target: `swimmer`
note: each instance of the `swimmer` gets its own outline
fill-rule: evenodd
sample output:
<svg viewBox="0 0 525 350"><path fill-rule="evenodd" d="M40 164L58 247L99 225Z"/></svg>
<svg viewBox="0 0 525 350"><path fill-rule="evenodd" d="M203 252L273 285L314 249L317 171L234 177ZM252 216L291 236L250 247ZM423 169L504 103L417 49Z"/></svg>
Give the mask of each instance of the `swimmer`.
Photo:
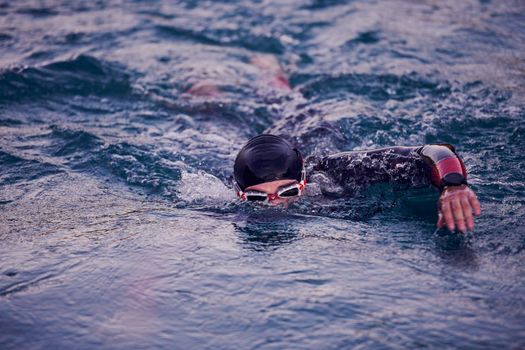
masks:
<svg viewBox="0 0 525 350"><path fill-rule="evenodd" d="M305 190L308 183L327 180L340 186L347 192L370 185L382 183L393 183L415 186L433 184L439 191L437 228L446 227L451 231L457 229L462 232L475 229L473 215L480 215L480 204L475 194L467 184L467 172L463 162L456 153L453 146L446 144L427 145L415 147L393 147L374 150L342 152L321 158L311 157L304 159L299 151L287 140L280 136L267 133L252 138L240 151L236 158L234 166L234 185L237 196L243 201L254 201L287 206L306 194ZM259 69L261 75L260 80L267 86L286 92L293 91L283 69L275 57L270 55L258 55L250 58L250 63ZM209 80L191 86L186 92L190 95L198 97L218 97L221 92L219 87ZM295 121L286 118L277 122L286 125Z"/></svg>
<svg viewBox="0 0 525 350"><path fill-rule="evenodd" d="M239 152L234 162L234 185L237 196L243 201L265 202L271 204L286 206L304 196L307 184L316 178L327 177L343 188L352 188L381 183L416 184L433 184L439 191L437 228L447 227L451 232L457 229L462 232L474 229L473 215L480 215L480 204L474 192L468 186L466 168L452 146L447 144L429 145L414 147L395 147L364 151L355 151L343 152L321 158L310 157L304 160L301 153L282 137L269 134L262 134L251 139Z"/></svg>

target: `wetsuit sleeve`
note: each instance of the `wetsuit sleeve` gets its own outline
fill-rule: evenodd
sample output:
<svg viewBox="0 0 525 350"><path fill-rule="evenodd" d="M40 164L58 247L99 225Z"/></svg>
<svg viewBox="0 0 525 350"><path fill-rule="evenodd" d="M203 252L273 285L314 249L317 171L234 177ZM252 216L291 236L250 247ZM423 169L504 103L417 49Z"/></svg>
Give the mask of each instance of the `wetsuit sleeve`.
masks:
<svg viewBox="0 0 525 350"><path fill-rule="evenodd" d="M457 154L453 146L448 144L442 144L440 145L426 145L419 148L416 152L423 158L429 170L427 177L428 176L432 184L437 187L442 191L446 186L452 186L456 185L467 184L467 172L463 161Z"/></svg>
<svg viewBox="0 0 525 350"><path fill-rule="evenodd" d="M338 153L318 160L312 170L315 175L316 170L327 175L338 184L349 190L368 185L379 183L388 183L405 184L411 187L417 187L432 184L442 190L446 186L466 183L466 171L463 163L451 145L426 145L419 147L395 147L366 151L355 151Z"/></svg>

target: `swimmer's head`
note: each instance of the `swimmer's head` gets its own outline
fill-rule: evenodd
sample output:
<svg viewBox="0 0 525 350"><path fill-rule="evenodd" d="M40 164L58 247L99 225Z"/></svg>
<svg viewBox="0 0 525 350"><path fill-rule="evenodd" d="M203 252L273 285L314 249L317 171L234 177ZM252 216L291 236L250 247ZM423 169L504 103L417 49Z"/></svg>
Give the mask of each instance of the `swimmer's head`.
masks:
<svg viewBox="0 0 525 350"><path fill-rule="evenodd" d="M279 180L291 180L302 181L303 159L299 151L283 138L278 136L267 134L262 134L251 139L241 150L236 158L234 166L234 174L235 180L240 190L244 191L246 188L268 182Z"/></svg>

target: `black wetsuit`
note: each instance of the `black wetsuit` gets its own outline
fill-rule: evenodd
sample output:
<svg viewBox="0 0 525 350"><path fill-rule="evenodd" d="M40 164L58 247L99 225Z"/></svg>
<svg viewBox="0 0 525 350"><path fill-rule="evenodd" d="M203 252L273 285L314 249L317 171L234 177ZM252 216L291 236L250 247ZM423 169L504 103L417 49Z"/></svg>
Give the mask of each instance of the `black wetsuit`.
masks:
<svg viewBox="0 0 525 350"><path fill-rule="evenodd" d="M327 177L345 190L350 192L369 185L380 183L392 183L408 185L412 187L422 186L431 184L443 191L444 186L466 184L467 174L463 163L451 145L444 144L440 145L428 145L417 147L395 147L364 151L354 151L337 153L323 158L310 157L306 159L305 164L309 182L320 182L323 176Z"/></svg>

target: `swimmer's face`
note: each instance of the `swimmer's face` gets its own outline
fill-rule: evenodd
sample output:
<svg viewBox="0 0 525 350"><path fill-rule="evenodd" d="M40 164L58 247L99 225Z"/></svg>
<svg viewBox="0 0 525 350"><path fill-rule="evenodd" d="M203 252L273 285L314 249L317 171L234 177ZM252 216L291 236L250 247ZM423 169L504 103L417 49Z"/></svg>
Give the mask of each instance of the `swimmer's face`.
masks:
<svg viewBox="0 0 525 350"><path fill-rule="evenodd" d="M263 192L269 194L276 194L280 188L294 184L299 182L295 180L276 180L251 186L246 188L245 191L258 191ZM286 207L294 201L298 200L298 196L294 197L286 198L275 198L270 200L269 203L272 205L283 205Z"/></svg>

